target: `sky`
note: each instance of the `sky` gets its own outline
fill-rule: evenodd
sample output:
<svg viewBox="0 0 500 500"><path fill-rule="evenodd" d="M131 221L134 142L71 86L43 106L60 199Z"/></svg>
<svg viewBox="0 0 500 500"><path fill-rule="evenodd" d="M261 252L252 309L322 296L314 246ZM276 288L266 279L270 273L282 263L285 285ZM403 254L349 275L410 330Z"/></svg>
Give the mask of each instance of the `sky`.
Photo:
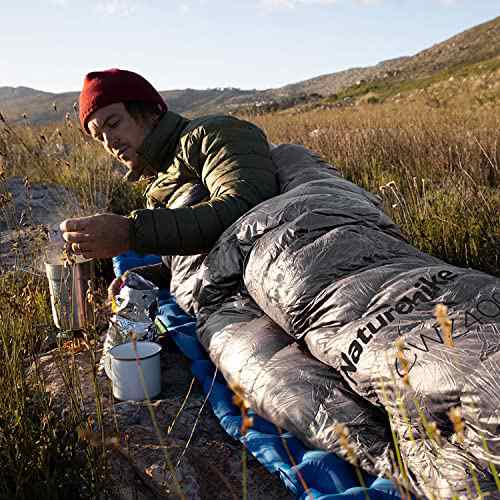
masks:
<svg viewBox="0 0 500 500"><path fill-rule="evenodd" d="M500 15L500 0L0 0L0 49L0 86L25 86L52 92L80 91L85 73L115 67L135 71L143 75L159 90L193 88L236 87L246 89L262 89L276 87L348 68L373 65L383 60L416 53L459 32Z"/></svg>

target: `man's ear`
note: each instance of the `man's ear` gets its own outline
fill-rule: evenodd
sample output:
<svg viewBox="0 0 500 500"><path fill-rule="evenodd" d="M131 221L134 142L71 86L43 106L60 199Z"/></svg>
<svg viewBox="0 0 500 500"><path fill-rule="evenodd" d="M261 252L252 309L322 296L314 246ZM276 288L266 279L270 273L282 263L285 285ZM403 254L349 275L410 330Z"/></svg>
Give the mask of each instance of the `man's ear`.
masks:
<svg viewBox="0 0 500 500"><path fill-rule="evenodd" d="M158 103L157 108L157 113L154 114L152 118L152 126L155 127L159 122L163 114L163 111L160 105Z"/></svg>

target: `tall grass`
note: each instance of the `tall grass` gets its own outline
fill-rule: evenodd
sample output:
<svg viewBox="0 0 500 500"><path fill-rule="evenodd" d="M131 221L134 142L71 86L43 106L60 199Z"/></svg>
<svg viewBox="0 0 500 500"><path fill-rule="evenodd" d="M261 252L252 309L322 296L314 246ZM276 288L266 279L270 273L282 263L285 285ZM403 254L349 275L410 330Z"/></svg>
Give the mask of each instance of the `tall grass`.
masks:
<svg viewBox="0 0 500 500"><path fill-rule="evenodd" d="M95 495L102 467L94 450L86 446L79 440L78 431L85 422L85 418L77 408L65 409L51 397L40 374L37 354L51 330L51 320L45 281L35 276L4 273L0 279L0 499L22 499L45 498L56 499L90 497Z"/></svg>
<svg viewBox="0 0 500 500"><path fill-rule="evenodd" d="M82 438L95 427L90 423L83 404L79 378L60 340L57 365L67 398L65 402L53 400L45 384L39 364L39 354L54 344L57 333L52 321L47 283L32 266L33 255L42 254L46 243L44 233L32 227L30 216L17 221L6 184L9 177L18 176L24 178L27 198L33 184L39 182L67 187L70 199L60 201L68 204L68 208L60 207L60 213L68 217L107 211L126 213L141 205L140 188L122 182L119 167L82 134L70 119L56 127L10 126L5 120L0 125L0 214L4 228L19 235L19 245L16 241L9 252L21 266L9 269L0 262L0 498L10 499L15 498L94 498L105 490L104 475L106 465L105 442L100 447ZM94 339L103 325L101 313L84 333L87 339ZM92 299L97 307L103 295L102 291Z"/></svg>
<svg viewBox="0 0 500 500"><path fill-rule="evenodd" d="M109 210L119 213L126 213L142 205L141 185L126 183L122 180L123 168L78 128L72 120L67 120L57 126L21 126L13 127L6 123L0 124L0 167L6 176L20 176L28 179L30 183L40 182L65 186L74 194L79 206L79 213L72 213L68 215L90 214Z"/></svg>
<svg viewBox="0 0 500 500"><path fill-rule="evenodd" d="M476 268L496 275L500 274L500 194L498 187L500 176L500 113L489 110L436 109L423 104L387 105L378 106L350 107L340 110L325 110L300 114L284 113L254 117L254 121L263 128L273 143L300 143L316 151L340 170L348 179L381 196L386 211L401 227L411 242L420 249L456 265Z"/></svg>

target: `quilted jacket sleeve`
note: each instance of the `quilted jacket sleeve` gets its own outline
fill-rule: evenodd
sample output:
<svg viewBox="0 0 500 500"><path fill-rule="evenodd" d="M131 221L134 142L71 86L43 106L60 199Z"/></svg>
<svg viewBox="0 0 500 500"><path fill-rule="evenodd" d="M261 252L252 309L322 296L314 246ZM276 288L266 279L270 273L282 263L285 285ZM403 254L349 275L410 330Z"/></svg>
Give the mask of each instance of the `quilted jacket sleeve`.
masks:
<svg viewBox="0 0 500 500"><path fill-rule="evenodd" d="M186 255L202 253L209 251L223 231L242 215L260 202L277 194L279 190L274 166L271 159L268 142L263 132L257 127L248 122L230 117L219 117L210 119L193 129L182 143L183 155L189 168L193 169L211 194L209 200L190 207L170 209L139 210L131 214L133 224L131 237L133 249L143 253L154 253L164 255Z"/></svg>

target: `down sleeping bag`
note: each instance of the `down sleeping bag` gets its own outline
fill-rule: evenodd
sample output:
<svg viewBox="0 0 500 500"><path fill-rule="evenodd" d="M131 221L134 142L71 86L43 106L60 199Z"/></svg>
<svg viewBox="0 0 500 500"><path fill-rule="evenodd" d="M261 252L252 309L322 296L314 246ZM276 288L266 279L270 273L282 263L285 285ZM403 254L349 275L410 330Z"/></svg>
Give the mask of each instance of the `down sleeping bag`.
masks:
<svg viewBox="0 0 500 500"><path fill-rule="evenodd" d="M196 313L199 339L228 382L240 385L255 412L299 436L306 444L335 452L363 469L390 477L415 494L438 498L472 498L488 491L491 497L499 496L500 482L495 468L500 465L500 279L474 270L454 267L411 246L381 208L378 198L342 178L337 171L305 148L295 145L279 145L271 153L277 168L281 194L258 205L227 229L207 257L185 257L182 278L172 276L183 309ZM451 322L451 338L447 339L433 313L437 304L446 304Z"/></svg>

